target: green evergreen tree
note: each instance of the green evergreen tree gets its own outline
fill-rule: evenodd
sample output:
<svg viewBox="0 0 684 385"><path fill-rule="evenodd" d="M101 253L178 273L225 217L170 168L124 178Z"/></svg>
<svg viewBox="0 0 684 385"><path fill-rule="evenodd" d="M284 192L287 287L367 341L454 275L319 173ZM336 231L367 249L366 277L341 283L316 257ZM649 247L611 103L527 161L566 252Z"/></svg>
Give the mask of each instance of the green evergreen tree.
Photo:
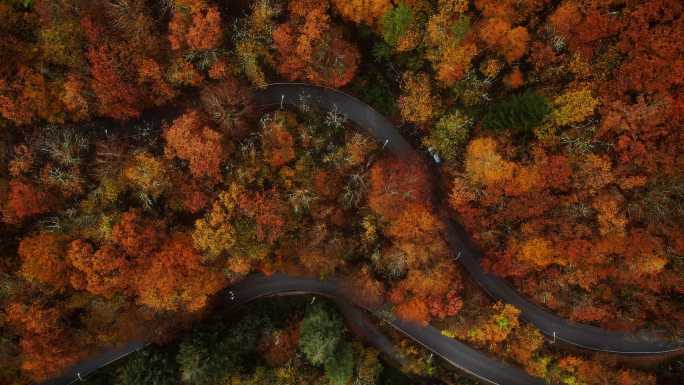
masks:
<svg viewBox="0 0 684 385"><path fill-rule="evenodd" d="M485 115L482 121L483 127L495 130L511 130L521 133L530 133L532 129L540 125L551 111L550 106L546 98L529 90L520 94L514 95L491 106Z"/></svg>
<svg viewBox="0 0 684 385"><path fill-rule="evenodd" d="M333 385L345 385L349 383L354 372L354 356L351 344L345 341L345 342L340 343L334 354L326 359L324 367L326 376L327 376Z"/></svg>
<svg viewBox="0 0 684 385"><path fill-rule="evenodd" d="M259 337L260 330L265 326L266 322L264 318L253 315L245 317L236 324L229 328L218 328L196 331L182 341L176 359L180 367L181 377L184 382L195 385L212 385L228 374L241 366L246 355L254 351Z"/></svg>
<svg viewBox="0 0 684 385"><path fill-rule="evenodd" d="M131 357L119 371L119 385L176 385L178 382L178 374L177 367L171 358L164 353L149 349L138 353Z"/></svg>
<svg viewBox="0 0 684 385"><path fill-rule="evenodd" d="M184 382L200 385L208 385L219 379L220 374L231 371L234 367L233 363L229 356L224 342L220 340L219 335L214 332L195 332L181 343L179 351L176 359L180 367L181 373L181 377Z"/></svg>
<svg viewBox="0 0 684 385"><path fill-rule="evenodd" d="M387 11L382 20L382 33L383 37L391 46L395 46L399 40L407 31L414 19L414 16L411 8L401 2L399 5Z"/></svg>
<svg viewBox="0 0 684 385"><path fill-rule="evenodd" d="M341 338L344 328L343 324L338 315L325 306L318 304L309 309L303 322L300 333L299 347L309 361L315 365L322 365L333 355Z"/></svg>

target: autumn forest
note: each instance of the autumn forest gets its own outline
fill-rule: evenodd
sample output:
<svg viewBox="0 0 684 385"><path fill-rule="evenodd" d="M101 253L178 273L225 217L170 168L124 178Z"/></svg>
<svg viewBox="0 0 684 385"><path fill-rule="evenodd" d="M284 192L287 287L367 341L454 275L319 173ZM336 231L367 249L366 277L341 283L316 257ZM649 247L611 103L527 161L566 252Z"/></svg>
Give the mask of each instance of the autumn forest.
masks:
<svg viewBox="0 0 684 385"><path fill-rule="evenodd" d="M508 384L444 352L447 347L503 362L517 384L596 385L675 385L684 383L684 5L677 0L0 0L0 385L44 384L108 348L145 341L119 359L101 361L82 380L92 385L293 385ZM289 296L272 288L296 280L320 281L320 289L288 289ZM563 333L576 327L600 339L591 347ZM261 289L244 282L259 276L273 287ZM278 86L298 91L295 97L277 94Z"/></svg>

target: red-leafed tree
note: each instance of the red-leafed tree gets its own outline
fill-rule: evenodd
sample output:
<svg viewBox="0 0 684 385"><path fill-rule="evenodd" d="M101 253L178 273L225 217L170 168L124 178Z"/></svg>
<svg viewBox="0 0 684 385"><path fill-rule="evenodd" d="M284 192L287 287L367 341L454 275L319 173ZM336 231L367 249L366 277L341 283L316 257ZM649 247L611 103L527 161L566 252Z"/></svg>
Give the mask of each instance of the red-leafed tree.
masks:
<svg viewBox="0 0 684 385"><path fill-rule="evenodd" d="M180 9L173 13L173 16L169 23L169 33L168 37L172 50L177 50L188 49L198 51L204 51L218 48L222 42L223 38L223 30L221 24L221 19L219 10L215 7L196 7L190 13Z"/></svg>
<svg viewBox="0 0 684 385"><path fill-rule="evenodd" d="M287 115L285 118L273 120L262 130L262 147L265 159L272 167L279 168L291 161L295 158L295 143L293 135L288 131L291 121Z"/></svg>
<svg viewBox="0 0 684 385"><path fill-rule="evenodd" d="M428 304L430 315L442 319L448 316L454 316L459 313L463 306L463 300L455 290L451 290L445 297L440 297L434 296L428 297Z"/></svg>
<svg viewBox="0 0 684 385"><path fill-rule="evenodd" d="M186 37L189 48L196 50L207 50L215 48L221 44L223 36L220 13L216 7L210 7L204 12L199 12L192 15L192 24L189 29Z"/></svg>
<svg viewBox="0 0 684 385"><path fill-rule="evenodd" d="M256 223L256 237L259 242L273 243L284 234L287 214L289 209L286 203L275 189L265 192L258 192L251 194L245 192L239 196L238 207L246 214L254 219Z"/></svg>
<svg viewBox="0 0 684 385"><path fill-rule="evenodd" d="M26 305L14 303L7 306L8 322L21 330L21 339L19 345L21 349L21 369L35 380L42 380L58 374L63 369L75 363L81 356L78 345L73 343L74 336L69 333L60 311L55 308L46 308L36 304Z"/></svg>
<svg viewBox="0 0 684 385"><path fill-rule="evenodd" d="M166 235L165 226L163 222L149 218L146 218L144 213L138 209L133 209L124 213L117 224L112 228L112 235L114 240L128 255L140 258L149 258L162 244L166 242Z"/></svg>
<svg viewBox="0 0 684 385"><path fill-rule="evenodd" d="M194 177L208 177L217 181L220 177L220 165L228 158L229 148L225 142L224 136L209 126L198 110L190 110L177 119L164 131L163 136L166 141L165 150L165 156L169 158L176 157L188 161L190 170Z"/></svg>
<svg viewBox="0 0 684 385"><path fill-rule="evenodd" d="M89 242L82 240L75 240L70 243L67 252L67 261L78 271L71 274L70 281L73 287L86 290L94 294L110 298L115 295L124 293L130 285L131 266L127 260L123 251L111 244L105 244L96 251Z"/></svg>
<svg viewBox="0 0 684 385"><path fill-rule="evenodd" d="M278 53L277 68L282 75L291 80L304 79L314 83L326 85L337 88L343 86L353 79L358 65L360 54L355 46L343 38L342 30L338 27L332 26L328 12L329 5L327 1L305 0L294 0L288 4L289 18L285 23L279 25L273 32L273 39Z"/></svg>
<svg viewBox="0 0 684 385"><path fill-rule="evenodd" d="M183 172L177 172L171 175L171 183L175 188L170 193L170 201L169 205L175 210L184 211L194 214L199 212L206 208L211 203L212 197L210 188L188 174Z"/></svg>
<svg viewBox="0 0 684 385"><path fill-rule="evenodd" d="M280 329L276 330L264 336L257 347L257 351L262 354L267 363L274 367L282 367L296 355L299 341L299 323L294 323L286 329Z"/></svg>
<svg viewBox="0 0 684 385"><path fill-rule="evenodd" d="M4 204L3 211L3 220L8 223L14 224L18 224L30 217L48 212L54 206L52 198L49 193L30 182L18 179L14 179L9 182L7 200Z"/></svg>
<svg viewBox="0 0 684 385"><path fill-rule="evenodd" d="M579 52L584 58L591 58L598 47L601 40L610 37L619 31L622 27L622 23L620 19L616 17L612 17L608 12L597 7L588 7L583 11L575 2L565 2L559 6L549 18L549 22L555 32L562 38L573 52Z"/></svg>
<svg viewBox="0 0 684 385"><path fill-rule="evenodd" d="M141 97L139 90L127 75L127 63L123 62L121 52L118 52L118 47L102 42L101 38L105 35L105 31L94 23L93 19L85 18L82 22L82 26L91 44L87 53L92 78L91 87L95 94L98 101L98 112L103 115L122 120L138 117L140 115Z"/></svg>
<svg viewBox="0 0 684 385"><path fill-rule="evenodd" d="M52 122L62 122L64 118L61 114L62 104L57 100L50 100L55 97L51 85L42 74L22 63L15 69L15 73L8 79L3 79L0 83L0 116L12 121L19 125L28 124L43 119Z"/></svg>
<svg viewBox="0 0 684 385"><path fill-rule="evenodd" d="M38 234L26 237L22 239L19 245L18 252L22 260L21 275L29 281L47 285L56 290L61 290L65 288L68 283L68 266L65 260L66 250L66 242L61 235L50 233L38 233Z"/></svg>
<svg viewBox="0 0 684 385"><path fill-rule="evenodd" d="M431 184L424 165L419 159L410 157L400 159L393 157L384 157L374 163L370 170L370 189L368 197L368 204L373 211L388 219L394 219L399 217L407 206L412 203L427 204L431 193Z"/></svg>

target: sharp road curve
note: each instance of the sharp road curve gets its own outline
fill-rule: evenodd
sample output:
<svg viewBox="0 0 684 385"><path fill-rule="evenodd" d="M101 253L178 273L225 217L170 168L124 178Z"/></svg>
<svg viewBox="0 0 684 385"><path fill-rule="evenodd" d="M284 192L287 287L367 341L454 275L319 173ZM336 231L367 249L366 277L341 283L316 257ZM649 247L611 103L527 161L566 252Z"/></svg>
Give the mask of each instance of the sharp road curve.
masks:
<svg viewBox="0 0 684 385"><path fill-rule="evenodd" d="M515 291L502 279L486 272L480 265L481 252L471 244L466 232L448 217L444 209L441 215L447 225L443 236L473 279L493 298L509 303L521 310L521 318L533 324L550 338L590 350L637 356L665 355L684 350L684 340L663 338L652 334L615 332L563 319L530 302ZM330 298L338 304L351 329L395 361L402 362L403 358L389 339L385 337L357 306L361 306L334 281L275 274L271 276L253 275L217 295L219 300L229 306L237 307L257 298L288 295L314 294ZM255 104L277 108L287 105L316 104L321 110L334 110L344 114L348 119L365 130L388 149L399 156L416 153L411 145L387 119L365 103L354 97L334 89L298 83L276 83L254 92ZM407 337L420 344L455 367L487 383L499 385L543 385L546 381L530 375L518 368L488 356L460 342L442 335L440 331L430 326L423 326L394 319L382 318L386 323ZM147 345L148 341L138 340L116 348L107 349L65 371L63 375L45 382L40 385L65 385L75 382L96 370Z"/></svg>
<svg viewBox="0 0 684 385"><path fill-rule="evenodd" d="M684 349L684 339L676 339L660 336L650 333L625 333L612 331L563 319L534 304L517 293L505 280L487 272L480 266L481 252L471 244L470 239L461 226L449 218L444 207L441 215L447 225L443 235L456 255L460 255L459 260L476 282L492 297L515 306L521 311L521 316L524 320L533 324L550 338L583 348L598 351L629 355L643 356L668 354ZM387 148L398 155L416 152L412 147L386 118L359 99L334 89L297 83L277 83L256 92L257 101L265 104L274 103L297 105L302 98L316 102L322 109L328 110L333 108L345 114L347 118L365 130L380 143L387 143Z"/></svg>

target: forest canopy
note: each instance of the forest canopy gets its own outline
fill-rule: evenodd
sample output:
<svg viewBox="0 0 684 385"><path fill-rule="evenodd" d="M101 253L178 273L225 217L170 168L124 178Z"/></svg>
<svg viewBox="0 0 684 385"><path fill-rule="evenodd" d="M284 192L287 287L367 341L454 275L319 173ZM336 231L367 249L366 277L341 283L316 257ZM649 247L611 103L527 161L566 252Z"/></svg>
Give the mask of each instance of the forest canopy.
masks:
<svg viewBox="0 0 684 385"><path fill-rule="evenodd" d="M549 312L571 320L612 330L656 332L671 339L684 333L684 47L684 5L678 0L281 0L230 1L198 0L0 0L0 377L0 384L24 385L47 379L101 347L123 343L154 328L156 346L130 359L114 376L119 383L214 385L233 383L381 383L379 353L350 338L333 306L296 307L287 323L260 314L229 329L209 325L184 335L215 312L212 298L251 274L285 273L343 281L367 309L422 325L432 324L445 334L522 367L527 373L561 384L668 384L684 375L682 363L636 369L605 355L556 349L510 305L490 298L467 278L444 235L446 220L458 221L483 255L482 267ZM342 90L384 114L417 151L408 157L394 154L350 120L343 108L324 110L302 93L296 106L263 106L253 96L270 83L300 82ZM408 359L402 371L455 384L464 380L398 335L389 334Z"/></svg>

